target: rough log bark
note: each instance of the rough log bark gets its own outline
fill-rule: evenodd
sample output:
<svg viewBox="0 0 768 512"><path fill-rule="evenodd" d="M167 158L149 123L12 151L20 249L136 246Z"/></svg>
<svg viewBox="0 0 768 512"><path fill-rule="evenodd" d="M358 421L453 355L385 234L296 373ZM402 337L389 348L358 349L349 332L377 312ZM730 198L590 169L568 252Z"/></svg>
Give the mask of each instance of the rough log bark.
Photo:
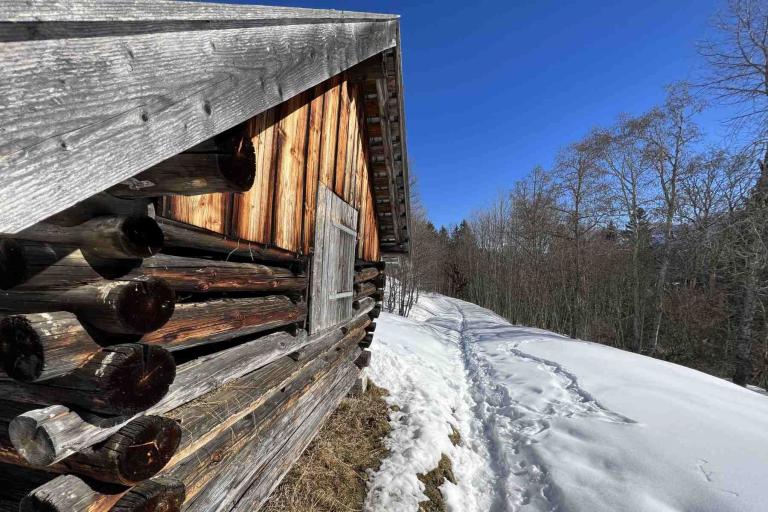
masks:
<svg viewBox="0 0 768 512"><path fill-rule="evenodd" d="M103 216L91 219L75 226L65 227L47 223L39 223L13 236L17 239L49 242L78 247L88 254L102 258L131 259L148 257L158 252L163 246L164 239L162 231L154 219L146 216Z"/></svg>
<svg viewBox="0 0 768 512"><path fill-rule="evenodd" d="M257 409L246 415L223 430L217 430L218 434L208 442L193 452L186 452L187 456L176 465L170 464L166 474L184 481L190 492L184 508L199 510L227 510L231 503L247 486L248 478L281 443L293 423L302 421L308 410L333 399L329 392L340 377L340 373L348 373L351 358L357 357L357 351L354 347L355 338L350 336L323 355L331 360L324 370L310 365L283 388L276 388ZM211 462L213 453L217 462Z"/></svg>
<svg viewBox="0 0 768 512"><path fill-rule="evenodd" d="M25 279L23 252L22 246L16 241L12 239L0 239L0 290L10 289L20 283Z"/></svg>
<svg viewBox="0 0 768 512"><path fill-rule="evenodd" d="M228 259L233 257L250 261L269 261L289 263L297 263L301 261L297 254L278 248L265 246L251 242L226 238L219 234L179 223L168 219L158 218L158 222L165 236L164 252L174 254L187 255L191 252L198 254L217 254L224 255Z"/></svg>
<svg viewBox="0 0 768 512"><path fill-rule="evenodd" d="M366 267L368 268L363 268L355 272L354 283L360 283L370 281L376 278L379 274L379 270L374 267Z"/></svg>
<svg viewBox="0 0 768 512"><path fill-rule="evenodd" d="M101 282L105 279L130 281L143 280L152 277L165 280L174 290L186 292L209 292L242 291L256 292L302 290L306 288L307 280L305 276L297 274L286 268L249 263L229 262L160 254L141 260L108 260L87 256L77 248L36 242L17 242L10 240L0 240L0 289L14 288L14 292L47 289L66 289L74 286Z"/></svg>
<svg viewBox="0 0 768 512"><path fill-rule="evenodd" d="M8 316L0 320L0 354L4 373L14 379L24 382L33 382L63 376L82 366L85 362L101 349L81 325L74 314L66 312L46 313Z"/></svg>
<svg viewBox="0 0 768 512"><path fill-rule="evenodd" d="M76 314L81 320L103 331L116 333L139 334L157 329L166 323L173 313L175 302L175 293L163 279L149 278L144 280L130 281L108 281L104 280L91 284L56 290L0 291L0 310L22 313L42 313L54 311L69 311Z"/></svg>
<svg viewBox="0 0 768 512"><path fill-rule="evenodd" d="M361 329L366 329L371 321L368 315L368 311L362 310L364 311L361 315L360 311L347 325L341 327L343 333L346 334L354 330Z"/></svg>
<svg viewBox="0 0 768 512"><path fill-rule="evenodd" d="M157 403L166 394L175 375L175 363L170 353L162 348L137 344L123 344L104 348L94 354L81 366L65 375L30 384L20 383L10 379L0 379L0 396L12 397L16 401L37 404L63 404L80 407L96 413L122 415L135 414Z"/></svg>
<svg viewBox="0 0 768 512"><path fill-rule="evenodd" d="M313 408L286 428L280 444L274 448L268 456L260 457L260 464L252 470L249 479L243 478L235 490L238 491L237 497L227 510L247 512L259 509L271 493L311 441L326 419L338 406L358 377L358 372L353 365L342 367L339 378L335 381L333 386L325 395L324 400L315 403ZM195 503L186 509L191 512L204 511L207 504L203 501L201 507ZM241 454L239 458L244 459L249 454ZM229 495L234 497L235 493L230 491ZM225 509L221 507L215 510Z"/></svg>
<svg viewBox="0 0 768 512"><path fill-rule="evenodd" d="M170 466L188 457L209 441L229 428L238 421L260 408L274 408L274 397L285 397L288 392L297 388L297 383L318 378L335 361L349 352L359 338L360 332L343 337L328 337L322 341L305 347L306 357L297 361L286 356L266 366L232 381L231 386L225 386L165 414L168 417L177 420L181 425L185 434L181 445Z"/></svg>
<svg viewBox="0 0 768 512"><path fill-rule="evenodd" d="M56 476L42 471L20 469L16 466L0 463L0 500L0 511L5 512L19 512L19 504L24 498L28 494L36 488L48 482Z"/></svg>
<svg viewBox="0 0 768 512"><path fill-rule="evenodd" d="M281 332L258 338L253 341L182 364L177 368L176 377L165 396L161 401L139 415L150 414L161 415L224 385L228 382L267 364L310 343L320 342L327 337L341 336L341 329L331 331L320 337L308 339L302 330L297 337ZM17 423L24 433L23 442L35 446L37 450L49 452L48 459L55 462L106 439L135 417L107 425L98 418L85 418L63 406L57 405L24 412L11 422L11 433ZM21 443L12 436L13 445L18 449Z"/></svg>
<svg viewBox="0 0 768 512"><path fill-rule="evenodd" d="M353 310L358 311L365 309L370 309L369 306L374 306L375 302L372 298L366 297L359 300L355 300L353 303Z"/></svg>
<svg viewBox="0 0 768 512"><path fill-rule="evenodd" d="M34 490L23 499L18 509L22 512L178 512L184 500L185 490L180 482L161 477L145 481L129 489L122 487L106 485L84 480L73 475L62 475L42 485Z"/></svg>
<svg viewBox="0 0 768 512"><path fill-rule="evenodd" d="M368 350L363 350L361 354L357 358L354 363L358 369L362 369L368 367L370 364L371 356L371 352Z"/></svg>
<svg viewBox="0 0 768 512"><path fill-rule="evenodd" d="M355 268L358 272L366 268L374 268L378 270L383 273L386 267L386 263L383 261L374 262L361 260L357 259L355 263Z"/></svg>
<svg viewBox="0 0 768 512"><path fill-rule="evenodd" d="M373 341L373 334L367 334L362 340L360 343L361 348L365 349L369 348Z"/></svg>
<svg viewBox="0 0 768 512"><path fill-rule="evenodd" d="M354 285L355 292L354 299L355 301L359 301L365 298L376 294L377 290L376 286L371 283L359 283Z"/></svg>
<svg viewBox="0 0 768 512"><path fill-rule="evenodd" d="M155 197L166 195L195 195L222 192L243 192L249 190L253 184L256 170L255 154L251 140L241 124L233 129L215 137L211 148L207 150L199 145L165 160L136 176L126 180L108 190L113 195L124 198Z"/></svg>
<svg viewBox="0 0 768 512"><path fill-rule="evenodd" d="M15 417L14 412L19 412L21 404L4 402L0 402L0 462L20 466L36 468L41 467L46 471L65 474L72 473L106 482L127 485L133 485L154 476L174 455L181 439L181 428L178 423L170 419L157 416L144 416L129 423L102 443L77 453L55 464L46 458L48 451L40 452L25 450L23 455L13 447L8 430L10 421Z"/></svg>
<svg viewBox="0 0 768 512"><path fill-rule="evenodd" d="M64 210L46 219L45 223L68 227L76 226L97 217L110 216L154 216L154 210L148 199L132 200L121 199L102 191L87 198L71 207Z"/></svg>
<svg viewBox="0 0 768 512"><path fill-rule="evenodd" d="M179 350L201 345L215 343L304 321L306 317L307 310L305 302L295 303L287 297L280 295L254 298L212 300L198 303L178 304L172 318L165 326L142 337L141 342L146 344L159 345L169 350Z"/></svg>

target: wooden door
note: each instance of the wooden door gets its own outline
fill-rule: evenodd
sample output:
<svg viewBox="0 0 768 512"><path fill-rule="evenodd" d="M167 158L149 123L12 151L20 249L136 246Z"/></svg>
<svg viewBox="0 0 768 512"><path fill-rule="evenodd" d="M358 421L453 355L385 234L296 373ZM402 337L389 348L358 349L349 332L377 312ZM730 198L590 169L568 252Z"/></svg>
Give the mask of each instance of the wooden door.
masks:
<svg viewBox="0 0 768 512"><path fill-rule="evenodd" d="M352 314L354 267L356 247L358 211L346 203L323 184L319 184L317 195L317 203L314 254L312 264L312 288L310 292L310 332L314 334L328 329L351 318Z"/></svg>

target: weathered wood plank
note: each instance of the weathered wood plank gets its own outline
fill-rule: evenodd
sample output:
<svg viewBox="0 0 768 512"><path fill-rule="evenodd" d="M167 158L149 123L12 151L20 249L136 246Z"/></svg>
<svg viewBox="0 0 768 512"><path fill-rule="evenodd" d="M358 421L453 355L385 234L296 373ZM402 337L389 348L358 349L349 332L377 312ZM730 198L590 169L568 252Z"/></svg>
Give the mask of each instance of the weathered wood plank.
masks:
<svg viewBox="0 0 768 512"><path fill-rule="evenodd" d="M304 186L306 162L306 149L309 112L309 98L307 94L300 94L281 105L280 111L281 119L277 128L276 178L274 183L275 195L273 214L273 243L277 246L290 251L297 252L301 249Z"/></svg>
<svg viewBox="0 0 768 512"><path fill-rule="evenodd" d="M315 436L326 419L338 406L358 377L358 372L353 367L342 369L343 374L335 384L333 390L329 392L325 400L317 405L307 417L296 427L285 441L265 463L261 464L258 471L250 480L250 484L231 510L235 511L248 512L259 509ZM190 511L197 510L201 511L204 509L189 509Z"/></svg>
<svg viewBox="0 0 768 512"><path fill-rule="evenodd" d="M273 165L275 157L276 125L278 119L277 114L278 108L272 108L251 119L248 123L248 129L251 135L255 153L256 171L255 181L251 189L243 194L234 194L234 207L232 223L232 236L266 244L271 241L272 208L274 188L275 170Z"/></svg>
<svg viewBox="0 0 768 512"><path fill-rule="evenodd" d="M313 92L314 96L311 101L309 119L309 130L307 146L307 158L303 209L304 213L302 238L304 254L310 254L314 244L314 231L317 195L317 190L319 179L321 159L321 145L322 141L324 102L329 83L328 81L315 87Z"/></svg>
<svg viewBox="0 0 768 512"><path fill-rule="evenodd" d="M55 2L44 0L5 0L0 21L21 22L96 21L150 21L197 20L205 22L214 21L254 21L290 24L294 22L362 20L387 20L396 19L397 15L346 11L284 7L235 5L216 3L160 0L111 0L107 2L99 0L70 0Z"/></svg>
<svg viewBox="0 0 768 512"><path fill-rule="evenodd" d="M346 76L344 76L341 83L339 106L339 114L335 170L334 183L332 189L336 195L343 197L344 193L344 183L346 171L346 159L349 129L350 105L349 88L349 82Z"/></svg>
<svg viewBox="0 0 768 512"><path fill-rule="evenodd" d="M320 161L319 181L329 188L333 188L333 182L335 173L337 142L337 137L339 118L339 108L342 76L335 76L328 81L328 90L324 95L323 116L323 120Z"/></svg>
<svg viewBox="0 0 768 512"><path fill-rule="evenodd" d="M0 232L16 232L128 178L322 82L362 60L397 44L397 20L356 21L341 14L334 19L293 24L281 22L221 30L181 30L132 35L111 26L114 37L66 37L58 39L12 40L17 27L5 26L0 75L13 76L14 80L0 82L0 96L11 101L0 113L0 124L5 128L0 143ZM4 4L4 19L17 21L27 15L30 22L41 20L34 12L45 12L44 2L24 3ZM87 10L97 4L90 2L67 2L68 6L81 6L68 12L68 20L88 19ZM53 12L54 19L68 10L60 7Z"/></svg>
<svg viewBox="0 0 768 512"><path fill-rule="evenodd" d="M230 201L231 195L227 193L213 193L183 197L170 197L163 200L163 215L176 221L180 222L221 234L225 234L228 223L228 215L230 208Z"/></svg>
<svg viewBox="0 0 768 512"><path fill-rule="evenodd" d="M300 378L297 382L297 388L289 399L282 399L284 409L272 420L275 424L272 428L255 430L258 441L233 446L240 449L230 451L230 460L216 468L216 477L183 505L185 510L215 511L230 510L233 504L248 489L253 477L269 465L288 437L309 422L314 428L320 425L311 421L313 410L333 410L338 403L337 398L340 393L340 387L347 386L350 372L347 357L342 357L327 374L319 376L315 383L301 389ZM245 418L244 430L254 432L249 418ZM305 437L311 435L305 430ZM191 488L196 486L187 484Z"/></svg>
<svg viewBox="0 0 768 512"><path fill-rule="evenodd" d="M347 140L346 144L345 167L344 175L343 192L341 196L348 204L353 205L354 197L353 191L354 187L355 161L357 154L357 143L359 139L359 134L357 106L357 94L358 88L356 83L349 81L348 86L349 106Z"/></svg>
<svg viewBox="0 0 768 512"><path fill-rule="evenodd" d="M192 430L186 430L190 444L182 448L162 473L184 482L188 492L185 509L200 507L204 510L217 510L232 499L229 495L245 484L249 475L286 435L285 428L307 406L312 407L327 400L325 392L336 378L339 368L347 366L359 353L352 333L343 340L320 354L308 363L297 363L289 359L276 362L255 375L245 376L239 389L222 389L201 404L193 404L191 410L185 410L181 419L210 414L222 419L223 423L202 429L210 420L189 425ZM221 405L211 405L224 401L233 404L220 411ZM239 405L241 410L227 414L226 409L234 409ZM285 368L270 368L277 365Z"/></svg>

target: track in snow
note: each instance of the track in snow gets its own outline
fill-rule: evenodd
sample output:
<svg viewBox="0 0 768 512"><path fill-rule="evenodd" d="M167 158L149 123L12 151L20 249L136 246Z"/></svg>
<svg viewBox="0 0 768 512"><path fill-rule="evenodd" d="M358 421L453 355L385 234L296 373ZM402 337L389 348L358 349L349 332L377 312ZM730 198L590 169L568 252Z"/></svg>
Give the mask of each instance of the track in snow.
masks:
<svg viewBox="0 0 768 512"><path fill-rule="evenodd" d="M490 464L496 478L492 512L528 510L554 511L559 509L559 491L553 486L547 470L528 447L547 434L552 419L558 417L591 416L610 422L631 424L632 420L605 409L588 393L579 387L576 377L556 363L528 355L519 349L514 330L520 330L500 318L496 324L486 317L477 333L462 307L478 307L472 304L446 299L461 318L457 329L463 361L475 402L474 412L483 426L488 451L491 457ZM494 364L494 359L502 359L504 368L501 372ZM516 373L520 386L508 386L509 380L515 380ZM540 395L541 399L531 404L531 393Z"/></svg>

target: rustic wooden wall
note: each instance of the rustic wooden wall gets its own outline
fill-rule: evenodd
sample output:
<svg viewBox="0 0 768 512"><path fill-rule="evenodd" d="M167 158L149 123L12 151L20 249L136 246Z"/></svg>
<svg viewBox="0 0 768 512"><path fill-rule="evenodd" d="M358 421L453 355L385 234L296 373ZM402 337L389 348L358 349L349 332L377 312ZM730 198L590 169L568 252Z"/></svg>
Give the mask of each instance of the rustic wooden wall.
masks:
<svg viewBox="0 0 768 512"><path fill-rule="evenodd" d="M359 212L357 258L369 261L380 260L378 226L369 173L366 125L361 87L343 73L255 117L248 122L248 129L253 141L257 170L254 185L245 193L210 194L201 196L169 196L162 200L160 211L163 216L220 233L232 238L272 245L288 250L308 254L313 251L318 183L322 183Z"/></svg>

